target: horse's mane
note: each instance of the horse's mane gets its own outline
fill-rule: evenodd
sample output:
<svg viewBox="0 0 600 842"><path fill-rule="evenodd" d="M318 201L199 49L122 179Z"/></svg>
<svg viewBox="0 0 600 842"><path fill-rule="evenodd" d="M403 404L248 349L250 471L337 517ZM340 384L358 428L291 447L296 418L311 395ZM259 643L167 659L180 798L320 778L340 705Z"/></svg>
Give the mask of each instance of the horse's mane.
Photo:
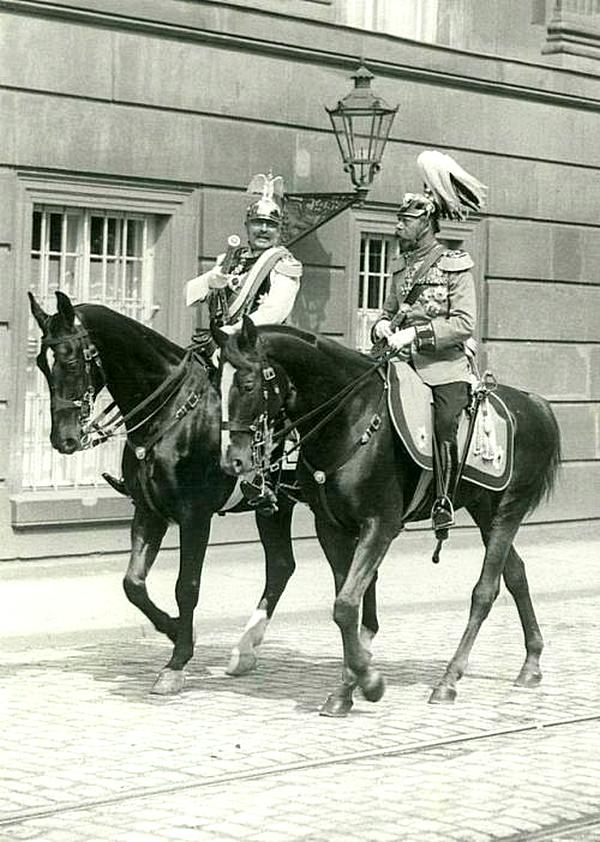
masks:
<svg viewBox="0 0 600 842"><path fill-rule="evenodd" d="M285 325L277 326L263 326L258 328L258 335L268 340L272 337L276 342L277 337L288 337L321 352L331 359L336 365L356 367L357 365L365 370L376 363L372 358L358 351L348 347L333 339L298 328Z"/></svg>
<svg viewBox="0 0 600 842"><path fill-rule="evenodd" d="M117 312L103 305L97 304L82 303L75 306L74 310L88 328L95 328L109 332L116 331L121 339L138 341L142 340L146 348L154 352L160 357L170 360L174 358L178 360L183 358L185 352L183 348L149 327L123 314Z"/></svg>

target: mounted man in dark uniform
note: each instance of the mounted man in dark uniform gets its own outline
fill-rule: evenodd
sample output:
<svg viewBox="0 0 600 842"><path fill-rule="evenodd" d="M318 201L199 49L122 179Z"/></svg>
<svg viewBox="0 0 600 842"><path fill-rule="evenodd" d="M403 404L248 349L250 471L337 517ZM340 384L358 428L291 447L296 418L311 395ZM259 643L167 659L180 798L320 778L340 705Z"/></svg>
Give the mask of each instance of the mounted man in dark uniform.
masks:
<svg viewBox="0 0 600 842"><path fill-rule="evenodd" d="M432 389L434 409L434 461L436 484L436 497L432 510L432 524L439 538L454 524L452 497L458 466L457 429L460 416L470 401L469 383L473 378L467 350L474 337L476 319L476 293L472 274L473 260L467 252L446 250L436 239L441 218L464 219L467 211L482 209L486 187L460 167L450 156L433 150L419 155L418 164L425 180L424 193L406 193L399 208L396 232L400 253L392 268L391 284L383 306L383 312L373 327L373 340L385 341L390 348L402 353L422 379Z"/></svg>

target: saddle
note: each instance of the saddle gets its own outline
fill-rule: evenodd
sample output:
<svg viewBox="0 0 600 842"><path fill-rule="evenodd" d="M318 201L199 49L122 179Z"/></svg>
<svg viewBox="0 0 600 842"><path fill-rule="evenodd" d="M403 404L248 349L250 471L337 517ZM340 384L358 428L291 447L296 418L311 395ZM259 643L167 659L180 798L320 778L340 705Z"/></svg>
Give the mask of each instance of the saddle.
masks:
<svg viewBox="0 0 600 842"><path fill-rule="evenodd" d="M461 479L493 491L503 491L510 482L513 468L514 434L513 420L503 401L495 393L490 393L480 405L472 438ZM395 430L412 459L425 471L433 472L433 427L431 390L406 362L391 360L387 368L388 395L388 406ZM460 420L457 438L460 461L463 455L469 422L469 415L464 411Z"/></svg>

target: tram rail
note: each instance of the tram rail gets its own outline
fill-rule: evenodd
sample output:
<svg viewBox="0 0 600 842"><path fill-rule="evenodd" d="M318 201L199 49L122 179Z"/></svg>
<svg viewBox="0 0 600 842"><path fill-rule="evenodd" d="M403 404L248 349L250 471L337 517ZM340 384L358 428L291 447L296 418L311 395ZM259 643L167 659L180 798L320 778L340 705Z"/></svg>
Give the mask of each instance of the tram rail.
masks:
<svg viewBox="0 0 600 842"><path fill-rule="evenodd" d="M104 807L153 796L211 787L248 780L257 780L315 768L329 767L382 757L400 757L428 752L436 749L452 747L520 734L543 731L600 721L600 714L544 721L468 734L437 740L419 742L409 745L352 752L331 757L275 765L256 770L230 773L182 783L131 789L115 795L101 798L82 799L77 802L20 811L8 816L0 817L0 827L8 827L33 819L41 819L99 807ZM534 831L528 831L504 837L503 842L539 841L556 838L557 833L565 834L600 826L600 810L579 819L562 821Z"/></svg>

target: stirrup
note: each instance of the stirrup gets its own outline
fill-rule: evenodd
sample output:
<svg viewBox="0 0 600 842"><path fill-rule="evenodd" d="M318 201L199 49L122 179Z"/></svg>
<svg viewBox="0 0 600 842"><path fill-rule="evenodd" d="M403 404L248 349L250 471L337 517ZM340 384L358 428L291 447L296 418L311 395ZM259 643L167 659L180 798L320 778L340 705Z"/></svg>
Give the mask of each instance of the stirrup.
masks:
<svg viewBox="0 0 600 842"><path fill-rule="evenodd" d="M443 540L447 537L447 532L449 528L455 525L455 516L452 502L448 496L444 495L435 499L432 507L431 514L432 527L437 537ZM443 531L446 534L442 537Z"/></svg>

